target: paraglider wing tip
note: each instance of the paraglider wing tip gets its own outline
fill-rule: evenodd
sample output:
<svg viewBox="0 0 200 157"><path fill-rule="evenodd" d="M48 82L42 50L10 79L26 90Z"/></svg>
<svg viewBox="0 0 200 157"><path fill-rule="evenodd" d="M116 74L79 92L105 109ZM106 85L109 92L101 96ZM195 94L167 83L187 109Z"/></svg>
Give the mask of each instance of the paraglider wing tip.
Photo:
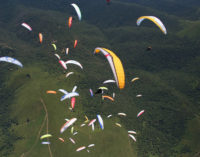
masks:
<svg viewBox="0 0 200 157"><path fill-rule="evenodd" d="M100 52L99 47L96 47L94 51L94 55L96 53L99 53Z"/></svg>

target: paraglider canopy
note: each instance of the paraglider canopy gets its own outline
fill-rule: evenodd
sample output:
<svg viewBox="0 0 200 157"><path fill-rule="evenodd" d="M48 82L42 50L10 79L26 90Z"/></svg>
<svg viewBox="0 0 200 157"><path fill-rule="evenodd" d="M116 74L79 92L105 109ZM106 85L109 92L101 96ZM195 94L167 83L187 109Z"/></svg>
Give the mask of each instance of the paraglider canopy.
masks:
<svg viewBox="0 0 200 157"><path fill-rule="evenodd" d="M80 22L82 17L80 9L77 4L73 3L70 5L73 6L77 14L79 20Z"/></svg>
<svg viewBox="0 0 200 157"><path fill-rule="evenodd" d="M20 66L22 69L23 66L21 62L14 58L6 56L2 57L0 57L0 62L6 62L14 64Z"/></svg>
<svg viewBox="0 0 200 157"><path fill-rule="evenodd" d="M143 21L146 19L150 20L151 21L156 24L165 35L167 34L167 31L164 25L160 19L154 16L142 16L138 18L136 22L137 26L141 26L140 25L142 22Z"/></svg>
<svg viewBox="0 0 200 157"><path fill-rule="evenodd" d="M103 53L103 54L107 59L109 63L113 73L117 86L121 89L123 89L125 85L125 75L123 66L120 59L119 59L115 53L108 49L104 48L97 47L96 49L95 47L94 53L99 53L99 52Z"/></svg>
<svg viewBox="0 0 200 157"><path fill-rule="evenodd" d="M30 31L32 31L32 30L31 26L26 23L22 23L21 25Z"/></svg>
<svg viewBox="0 0 200 157"><path fill-rule="evenodd" d="M68 20L68 25L70 29L72 25L72 21L73 19L71 15Z"/></svg>
<svg viewBox="0 0 200 157"><path fill-rule="evenodd" d="M42 43L43 41L43 37L42 33L39 33L39 42Z"/></svg>

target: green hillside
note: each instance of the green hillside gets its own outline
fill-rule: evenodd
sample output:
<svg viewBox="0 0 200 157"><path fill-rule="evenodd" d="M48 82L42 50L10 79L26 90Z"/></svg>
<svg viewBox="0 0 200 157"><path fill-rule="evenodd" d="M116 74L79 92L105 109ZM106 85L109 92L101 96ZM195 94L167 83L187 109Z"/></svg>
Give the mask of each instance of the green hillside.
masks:
<svg viewBox="0 0 200 157"><path fill-rule="evenodd" d="M81 156L102 157L191 157L198 156L200 148L200 137L199 133L200 123L200 78L200 68L199 21L189 21L188 17L184 18L175 13L170 14L170 11L161 11L155 7L133 2L114 1L109 5L102 1L87 1L75 2L80 6L83 17L82 21L78 21L76 14L70 5L73 1L19 1L8 1L2 4L0 11L0 56L8 56L16 58L23 63L24 68L20 68L15 65L1 62L0 81L0 156L5 157L42 157L53 156L59 157L70 156L77 157ZM126 77L126 84L124 90L119 90L115 84L104 85L110 89L104 93L108 95L116 94L115 101L102 100L101 95L90 96L89 91L90 87L94 92L101 86L105 86L101 83L108 79L113 79L112 71L105 57L100 54L93 54L95 47L104 47L114 51L123 63ZM153 15L159 17L165 25L169 33L165 36L152 22L144 21L140 27L135 26L138 16ZM72 90L76 84L79 95L76 99L75 112L69 111L70 100L60 102L61 94L58 89ZM104 131L96 121L94 132L89 126L79 127L85 120L85 114L90 120L96 118L97 113L101 115L104 121ZM74 117L78 119L74 126L77 135L72 135L69 128L61 135L60 130L66 118L70 119ZM83 66L83 70L74 65L68 65L68 69L64 71L54 53L60 54L62 60L78 60ZM54 136L48 139L51 143L49 147L41 144L39 137L48 132ZM137 142L128 137L127 130L135 130ZM22 21L30 24L34 31L30 32L21 26ZM79 152L75 150L81 146L87 146L93 142L95 146ZM68 28L67 20L69 16L73 16L72 29ZM38 35L39 31L43 33L44 39L43 44L39 43ZM56 90L57 94L46 94L46 90ZM137 113L144 109L145 113L137 119ZM118 111L126 113L126 117L117 116ZM73 43L77 38L78 42L77 48L73 48ZM65 74L71 71L75 73L66 78ZM165 0L165 4L169 6L175 3ZM138 77L141 79L131 83L133 77ZM65 55L65 48L69 47L69 55ZM57 46L56 52L52 45L53 40ZM152 51L146 51L147 46L152 46ZM76 141L75 145L70 142L70 137ZM139 94L143 94L139 99L135 96ZM123 127L118 127L114 123L119 123ZM60 136L64 139L64 143L59 140ZM106 118L110 114L114 115L110 118Z"/></svg>

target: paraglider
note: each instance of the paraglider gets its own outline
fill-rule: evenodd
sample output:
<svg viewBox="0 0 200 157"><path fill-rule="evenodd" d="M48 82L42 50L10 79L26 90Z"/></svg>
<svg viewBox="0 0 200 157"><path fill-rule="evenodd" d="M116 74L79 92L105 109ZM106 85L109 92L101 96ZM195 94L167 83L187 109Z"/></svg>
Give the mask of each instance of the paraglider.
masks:
<svg viewBox="0 0 200 157"><path fill-rule="evenodd" d="M68 25L70 29L72 25L72 16L70 16L68 20Z"/></svg>
<svg viewBox="0 0 200 157"><path fill-rule="evenodd" d="M141 116L145 111L146 110L144 110L140 111L137 115L137 117Z"/></svg>
<svg viewBox="0 0 200 157"><path fill-rule="evenodd" d="M117 81L113 80L107 80L102 83L104 84L111 83L115 83Z"/></svg>
<svg viewBox="0 0 200 157"><path fill-rule="evenodd" d="M86 125L86 123L85 125L84 123L79 126L82 127Z"/></svg>
<svg viewBox="0 0 200 157"><path fill-rule="evenodd" d="M96 49L95 47L94 53L97 53L102 52L107 59L109 63L112 70L113 74L114 75L117 86L121 89L123 89L125 85L125 76L123 66L120 60L115 54L115 53L110 50L109 50L105 48L103 48L97 47Z"/></svg>
<svg viewBox="0 0 200 157"><path fill-rule="evenodd" d="M6 62L18 65L19 66L22 68L23 66L21 62L14 58L13 58L6 56L4 57L0 57L0 62Z"/></svg>
<svg viewBox="0 0 200 157"><path fill-rule="evenodd" d="M74 86L72 90L72 92L75 92L77 88L77 86Z"/></svg>
<svg viewBox="0 0 200 157"><path fill-rule="evenodd" d="M91 95L93 98L93 93L92 89L89 89Z"/></svg>
<svg viewBox="0 0 200 157"><path fill-rule="evenodd" d="M68 99L72 97L78 96L80 95L76 92L70 92L72 93L65 94L65 95L61 97L60 101L62 101L66 99Z"/></svg>
<svg viewBox="0 0 200 157"><path fill-rule="evenodd" d="M71 129L71 134L73 134L74 128L73 126Z"/></svg>
<svg viewBox="0 0 200 157"><path fill-rule="evenodd" d="M108 88L106 87L99 87L99 89L104 90L108 90Z"/></svg>
<svg viewBox="0 0 200 157"><path fill-rule="evenodd" d="M53 43L52 45L55 51L57 50L57 48L55 44Z"/></svg>
<svg viewBox="0 0 200 157"><path fill-rule="evenodd" d="M138 18L136 24L137 22L137 26L141 26L139 25L141 24L143 20L147 19L151 21L156 24L165 35L167 34L167 31L164 25L159 18L158 18L154 16L142 16Z"/></svg>
<svg viewBox="0 0 200 157"><path fill-rule="evenodd" d="M138 94L138 95L135 96L137 97L142 97L142 94Z"/></svg>
<svg viewBox="0 0 200 157"><path fill-rule="evenodd" d="M132 130L128 131L129 134L136 134L136 132Z"/></svg>
<svg viewBox="0 0 200 157"><path fill-rule="evenodd" d="M97 116L101 129L104 130L104 125L102 117L99 115L97 115Z"/></svg>
<svg viewBox="0 0 200 157"><path fill-rule="evenodd" d="M53 54L60 60L61 57L57 54Z"/></svg>
<svg viewBox="0 0 200 157"><path fill-rule="evenodd" d="M58 92L51 90L46 91L47 94L56 94Z"/></svg>
<svg viewBox="0 0 200 157"><path fill-rule="evenodd" d="M21 25L30 31L32 31L32 28L30 27L31 26L26 23L22 23Z"/></svg>
<svg viewBox="0 0 200 157"><path fill-rule="evenodd" d="M71 6L73 6L77 14L79 21L80 21L82 17L80 9L75 3L72 3Z"/></svg>
<svg viewBox="0 0 200 157"><path fill-rule="evenodd" d="M50 144L50 142L42 142L42 144Z"/></svg>
<svg viewBox="0 0 200 157"><path fill-rule="evenodd" d="M104 92L104 90L108 90L108 88L106 87L100 87L97 89L101 90L101 94L105 93ZM100 92L100 91L99 90L99 92ZM96 93L95 92L95 94L96 94Z"/></svg>
<svg viewBox="0 0 200 157"><path fill-rule="evenodd" d="M71 75L75 73L74 72L70 72L66 74L66 78Z"/></svg>
<svg viewBox="0 0 200 157"><path fill-rule="evenodd" d="M116 124L115 122L116 126L121 127L121 124L117 123Z"/></svg>
<svg viewBox="0 0 200 157"><path fill-rule="evenodd" d="M76 39L74 42L74 48L76 48L77 44L78 41Z"/></svg>
<svg viewBox="0 0 200 157"><path fill-rule="evenodd" d="M64 69L65 69L66 71L67 67L64 61L63 60L59 60L59 62Z"/></svg>
<svg viewBox="0 0 200 157"><path fill-rule="evenodd" d="M73 118L68 121L61 127L60 132L61 133L62 133L70 126L76 122L77 118Z"/></svg>
<svg viewBox="0 0 200 157"><path fill-rule="evenodd" d="M66 90L62 89L57 90L59 91L66 95L69 94Z"/></svg>
<svg viewBox="0 0 200 157"><path fill-rule="evenodd" d="M71 102L71 106L72 110L74 110L75 104L75 97L72 97Z"/></svg>
<svg viewBox="0 0 200 157"><path fill-rule="evenodd" d="M112 96L114 97L112 98L115 98L115 94L114 91Z"/></svg>
<svg viewBox="0 0 200 157"><path fill-rule="evenodd" d="M64 142L64 139L62 138L57 138L61 141Z"/></svg>
<svg viewBox="0 0 200 157"><path fill-rule="evenodd" d="M131 82L133 82L140 79L138 78L140 77L136 77L132 79Z"/></svg>
<svg viewBox="0 0 200 157"><path fill-rule="evenodd" d="M73 60L69 60L65 62L64 61L65 65L68 64L73 64L78 66L82 69L83 69L82 65L77 61Z"/></svg>
<svg viewBox="0 0 200 157"><path fill-rule="evenodd" d="M52 137L52 135L50 134L44 134L46 135L42 135L40 138L41 140L47 138Z"/></svg>
<svg viewBox="0 0 200 157"><path fill-rule="evenodd" d="M112 101L114 101L114 99L112 97L108 96L104 95L106 96L102 96L103 101L105 98L106 98Z"/></svg>
<svg viewBox="0 0 200 157"><path fill-rule="evenodd" d="M127 135L130 137L136 142L136 139L133 135L129 134Z"/></svg>
<svg viewBox="0 0 200 157"><path fill-rule="evenodd" d="M74 144L75 144L75 141L71 138L69 138L70 141Z"/></svg>
<svg viewBox="0 0 200 157"><path fill-rule="evenodd" d="M96 119L94 119L90 121L88 125L89 126L95 123L96 121Z"/></svg>
<svg viewBox="0 0 200 157"><path fill-rule="evenodd" d="M111 114L106 117L109 118L112 116L112 115Z"/></svg>
<svg viewBox="0 0 200 157"><path fill-rule="evenodd" d="M86 123L89 121L89 120L87 116L85 114L85 119L87 119L83 122Z"/></svg>
<svg viewBox="0 0 200 157"><path fill-rule="evenodd" d="M42 33L39 33L39 42L42 43L43 41L43 37Z"/></svg>
<svg viewBox="0 0 200 157"><path fill-rule="evenodd" d="M92 125L92 129L94 132L94 122Z"/></svg>
<svg viewBox="0 0 200 157"><path fill-rule="evenodd" d="M74 135L78 134L78 132L76 132L72 135Z"/></svg>
<svg viewBox="0 0 200 157"><path fill-rule="evenodd" d="M126 114L124 113L118 113L119 116L126 116Z"/></svg>
<svg viewBox="0 0 200 157"><path fill-rule="evenodd" d="M65 120L68 121L70 120L66 118Z"/></svg>
<svg viewBox="0 0 200 157"><path fill-rule="evenodd" d="M78 66L82 69L83 69L82 65L77 61L73 60L69 60L65 62L63 60L59 60L59 62L66 71L67 67L67 64L73 64Z"/></svg>
<svg viewBox="0 0 200 157"><path fill-rule="evenodd" d="M88 145L88 148L96 146L94 145L96 144L92 144Z"/></svg>
<svg viewBox="0 0 200 157"><path fill-rule="evenodd" d="M81 147L79 147L76 151L78 152L85 149L87 147L83 146Z"/></svg>
<svg viewBox="0 0 200 157"><path fill-rule="evenodd" d="M67 56L69 52L69 48L66 48L66 54Z"/></svg>

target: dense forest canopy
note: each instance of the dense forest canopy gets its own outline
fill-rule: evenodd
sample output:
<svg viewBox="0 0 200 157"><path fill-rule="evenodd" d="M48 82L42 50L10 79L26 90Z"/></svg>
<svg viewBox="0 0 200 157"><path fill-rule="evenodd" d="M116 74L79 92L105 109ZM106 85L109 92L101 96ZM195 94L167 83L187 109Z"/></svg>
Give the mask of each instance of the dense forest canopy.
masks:
<svg viewBox="0 0 200 157"><path fill-rule="evenodd" d="M200 0L111 0L109 4L103 0L13 0L3 1L0 7L0 57L9 56L17 59L23 64L23 68L4 62L0 62L0 152L0 156L14 157L19 156L37 156L41 154L44 157L52 155L61 157L66 155L76 157L92 156L101 157L123 156L164 157L193 157L199 155L200 145L199 139L200 123L200 70L200 43L200 23L199 19L200 11ZM114 79L113 72L107 59L101 54L96 54L92 51L97 47L104 47L114 52L122 62L125 74L125 88L121 90L114 84L102 84L105 80ZM64 89L70 92L76 84L79 95L76 99L74 111L69 110L71 100L60 101L62 94L58 89ZM163 23L167 30L166 36L151 20L144 20L140 26L135 25L139 16L157 16ZM104 122L103 132L97 121L95 123L95 132L88 127L80 127L86 116L91 120L97 118L97 114L102 115ZM73 129L79 133L74 137L70 132L70 128L61 135L60 130L66 118L70 119L74 117L78 118ZM114 102L107 99L102 100L101 94L96 94L91 98L89 88L95 93L100 86L105 86L109 89L103 93L112 97L115 92ZM68 64L65 71L54 54L60 55L62 61L75 60L81 63L83 69L75 65ZM42 145L39 137L47 133L52 134L50 146ZM82 13L82 18L80 22L71 3L75 3L79 6ZM96 147L80 152L76 152L76 148L94 143ZM136 130L136 142L128 137L127 130ZM30 32L20 25L25 21L34 29ZM71 15L73 19L71 29L68 28L68 19ZM43 42L39 43L38 33L43 33ZM47 94L48 89L56 91L56 95ZM127 117L118 117L119 112L126 113ZM138 111L146 110L141 116L137 117ZM69 138L75 139L75 145L69 142ZM78 40L77 47L73 48L75 40ZM68 71L74 73L66 78ZM132 83L131 80L136 77L140 78ZM58 138L63 138L65 142L61 142ZM69 47L69 54L64 53ZM56 49L52 46L52 42L56 45ZM111 119L106 117L112 113Z"/></svg>

